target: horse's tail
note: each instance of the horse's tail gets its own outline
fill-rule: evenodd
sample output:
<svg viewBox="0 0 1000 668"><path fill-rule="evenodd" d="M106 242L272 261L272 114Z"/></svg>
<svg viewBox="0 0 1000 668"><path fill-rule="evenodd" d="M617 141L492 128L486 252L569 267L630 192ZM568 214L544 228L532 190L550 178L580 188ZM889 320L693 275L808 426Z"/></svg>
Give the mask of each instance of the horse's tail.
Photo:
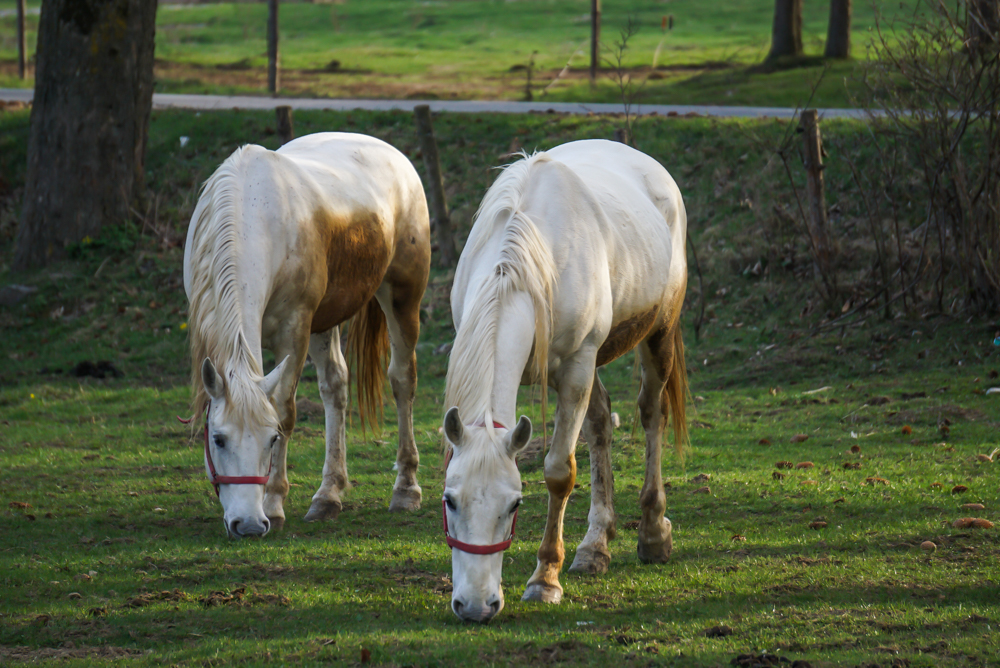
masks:
<svg viewBox="0 0 1000 668"><path fill-rule="evenodd" d="M688 386L685 356L685 350L680 322L674 324L673 343L673 364L668 376L664 390L661 397L661 410L665 420L669 415L673 424L675 450L682 459L688 443L688 429L686 417L686 406Z"/></svg>
<svg viewBox="0 0 1000 668"><path fill-rule="evenodd" d="M380 432L383 415L383 396L386 364L389 356L389 342L386 318L377 300L373 297L355 315L349 327L347 345L349 358L355 373L359 412L363 430L370 426L376 433Z"/></svg>

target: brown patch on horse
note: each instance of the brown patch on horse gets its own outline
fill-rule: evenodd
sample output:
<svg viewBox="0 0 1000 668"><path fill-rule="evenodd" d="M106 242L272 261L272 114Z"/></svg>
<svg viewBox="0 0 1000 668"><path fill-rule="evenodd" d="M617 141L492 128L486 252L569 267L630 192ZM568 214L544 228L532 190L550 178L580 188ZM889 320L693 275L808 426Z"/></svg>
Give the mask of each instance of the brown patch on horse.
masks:
<svg viewBox="0 0 1000 668"><path fill-rule="evenodd" d="M374 213L364 213L351 220L338 220L329 213L321 211L314 215L315 226L323 237L326 252L327 280L326 290L313 316L310 333L324 332L344 322L371 300L382 281L388 267L390 251L386 238L383 224Z"/></svg>
<svg viewBox="0 0 1000 668"><path fill-rule="evenodd" d="M613 326L597 354L596 366L602 366L611 362L632 349L649 334L659 312L659 307L657 306L647 311L636 315Z"/></svg>

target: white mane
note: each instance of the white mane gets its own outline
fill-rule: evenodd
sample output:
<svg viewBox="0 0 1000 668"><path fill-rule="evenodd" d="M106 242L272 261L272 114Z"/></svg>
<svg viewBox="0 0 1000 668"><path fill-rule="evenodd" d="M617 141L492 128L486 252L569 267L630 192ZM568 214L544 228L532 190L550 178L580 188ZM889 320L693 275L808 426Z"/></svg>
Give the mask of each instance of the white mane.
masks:
<svg viewBox="0 0 1000 668"><path fill-rule="evenodd" d="M236 150L205 183L192 221L190 294L189 329L192 363L193 409L197 415L204 409L208 398L202 382L201 365L207 356L224 379L229 407L245 420L260 421L260 404L271 406L258 384L263 377L261 365L251 351L244 332L244 316L239 296L239 279L236 259L240 253L240 228L243 179L241 175L247 146ZM278 423L273 407L267 414L274 413L273 420Z"/></svg>
<svg viewBox="0 0 1000 668"><path fill-rule="evenodd" d="M533 380L546 387L555 265L551 250L534 223L521 209L530 171L534 164L552 159L544 153L536 153L508 166L487 193L476 215L475 225L482 226L464 251L473 254L483 248L496 231L503 230L495 267L466 306L451 354L446 384L446 407L457 406L465 423L483 422L491 432L493 427L493 392L497 368L504 360L497 360L497 333L501 305L507 295L525 291L533 302L535 319L534 350L532 361ZM543 389L543 421L545 412L545 393Z"/></svg>

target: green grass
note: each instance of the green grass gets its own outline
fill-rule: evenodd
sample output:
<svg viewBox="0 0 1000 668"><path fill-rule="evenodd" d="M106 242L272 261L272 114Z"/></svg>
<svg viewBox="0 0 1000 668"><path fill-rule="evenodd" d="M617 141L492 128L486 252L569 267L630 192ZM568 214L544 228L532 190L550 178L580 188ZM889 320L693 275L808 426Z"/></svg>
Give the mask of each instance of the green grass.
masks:
<svg viewBox="0 0 1000 668"><path fill-rule="evenodd" d="M607 71L593 91L585 79L589 61L589 0L477 1L352 0L333 4L282 3L280 22L284 94L347 97L429 97L475 99L520 99L524 93L526 73L518 68L534 58L533 95L555 100L618 101L618 86ZM644 80L655 60L656 70L646 84L642 99L648 103L693 103L792 106L803 101L823 69L817 59L775 74L754 73L746 68L762 61L769 50L773 0L732 0L721 5L700 0L628 0L603 6L603 52L607 58L631 17L638 30L629 43L623 64ZM266 3L160 5L157 23L157 88L158 92L260 93L266 90ZM855 3L852 38L854 61L837 64L817 103L846 107L861 89L853 80L860 61L865 61L876 17L872 2ZM803 38L808 56L821 56L826 39L827 3L805 3ZM0 70L0 86L23 86L12 65L16 52L14 17L0 18L0 61L9 61ZM909 11L915 0L877 4L888 17ZM38 17L29 17L29 49L33 51ZM572 67L569 75L542 92L568 62ZM664 33L660 24L666 15L674 16L675 29ZM0 10L13 9L13 0L0 0ZM333 60L340 64L336 73L325 70Z"/></svg>
<svg viewBox="0 0 1000 668"><path fill-rule="evenodd" d="M173 417L185 412L187 363L179 239L201 183L238 144L251 139L275 147L269 113L192 113L154 112L149 143L148 180L158 203L155 231L119 228L76 250L73 259L28 275L10 273L11 231L0 226L0 284L32 284L38 291L0 314L4 354L0 385L0 663L63 651L67 665L359 664L366 649L373 665L540 664L720 666L741 653L772 651L819 666L849 665L987 666L1000 654L1000 535L997 530L954 529L951 521L970 514L1000 522L997 465L975 459L999 446L997 394L984 394L1000 367L1000 352L991 343L997 323L982 317L955 319L904 311L834 329L815 329L829 314L816 302L801 239L760 213L790 200L767 154L788 127L780 122L649 119L636 128L640 144L669 168L682 187L705 276L704 296L692 271L684 323L690 373L692 448L685 462L666 456L667 513L675 525L675 554L666 566L642 566L635 555L643 456L641 428L631 437L637 387L630 354L601 372L622 422L613 451L619 533L609 573L599 579L563 574L564 603L554 607L518 601L534 563L547 499L539 460L522 466L525 491L518 536L505 558L506 609L487 627L463 625L449 612L450 558L441 533L438 496L443 484L437 434L447 359L432 352L453 337L448 306L449 274L435 270L425 299L415 420L425 507L410 515L388 515L396 426L390 409L381 439L349 431L348 467L354 486L337 521L312 525L300 521L319 479L323 454L323 418L303 415L291 441L287 526L260 541L226 540L218 502L204 477L200 441ZM619 118L555 116L435 116L454 219L462 236L502 154L516 146L545 148L574 138L611 136ZM867 256L848 243L860 215L837 151L867 155L859 125L829 122L828 196L845 210L832 224L852 261L863 266ZM296 113L296 132L349 129L374 134L395 143L422 169L408 113ZM16 193L23 179L27 112L0 113L4 176ZM589 494L588 447L578 447L579 489L570 499L565 527L569 554L585 533ZM67 376L78 361L108 359L126 375L104 380ZM315 370L307 366L299 395L318 402ZM519 405L538 422L537 395L525 390ZM815 463L774 479L776 461ZM703 297L707 315L698 339L692 330ZM706 637L705 630L721 624L734 630L728 637ZM742 270L760 258L766 266L760 277ZM926 539L937 543L931 556L917 547ZM984 512L961 510L969 501L985 504Z"/></svg>

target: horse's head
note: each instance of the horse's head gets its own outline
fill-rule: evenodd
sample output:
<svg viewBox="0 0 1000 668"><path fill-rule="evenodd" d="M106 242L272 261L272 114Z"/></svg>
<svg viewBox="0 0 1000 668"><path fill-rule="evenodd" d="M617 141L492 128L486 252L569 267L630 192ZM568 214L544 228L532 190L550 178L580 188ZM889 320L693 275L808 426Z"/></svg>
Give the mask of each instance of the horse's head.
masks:
<svg viewBox="0 0 1000 668"><path fill-rule="evenodd" d="M202 382L211 401L206 422L205 464L210 480L214 484L224 510L224 523L229 537L264 536L271 526L263 508L264 488L271 470L272 458L282 437L277 413L270 400L277 386L287 358L268 375L256 381L240 379L238 374L230 374L228 378L217 372L211 360L206 358L201 367Z"/></svg>
<svg viewBox="0 0 1000 668"><path fill-rule="evenodd" d="M530 420L523 415L512 432L504 428L465 427L455 406L445 414L444 432L453 450L447 467L444 494L444 510L448 541L452 548L453 580L452 610L463 620L487 622L503 608L504 600L501 584L503 552L512 536L517 509L522 500L520 475L515 462L516 455L529 441L532 432Z"/></svg>

